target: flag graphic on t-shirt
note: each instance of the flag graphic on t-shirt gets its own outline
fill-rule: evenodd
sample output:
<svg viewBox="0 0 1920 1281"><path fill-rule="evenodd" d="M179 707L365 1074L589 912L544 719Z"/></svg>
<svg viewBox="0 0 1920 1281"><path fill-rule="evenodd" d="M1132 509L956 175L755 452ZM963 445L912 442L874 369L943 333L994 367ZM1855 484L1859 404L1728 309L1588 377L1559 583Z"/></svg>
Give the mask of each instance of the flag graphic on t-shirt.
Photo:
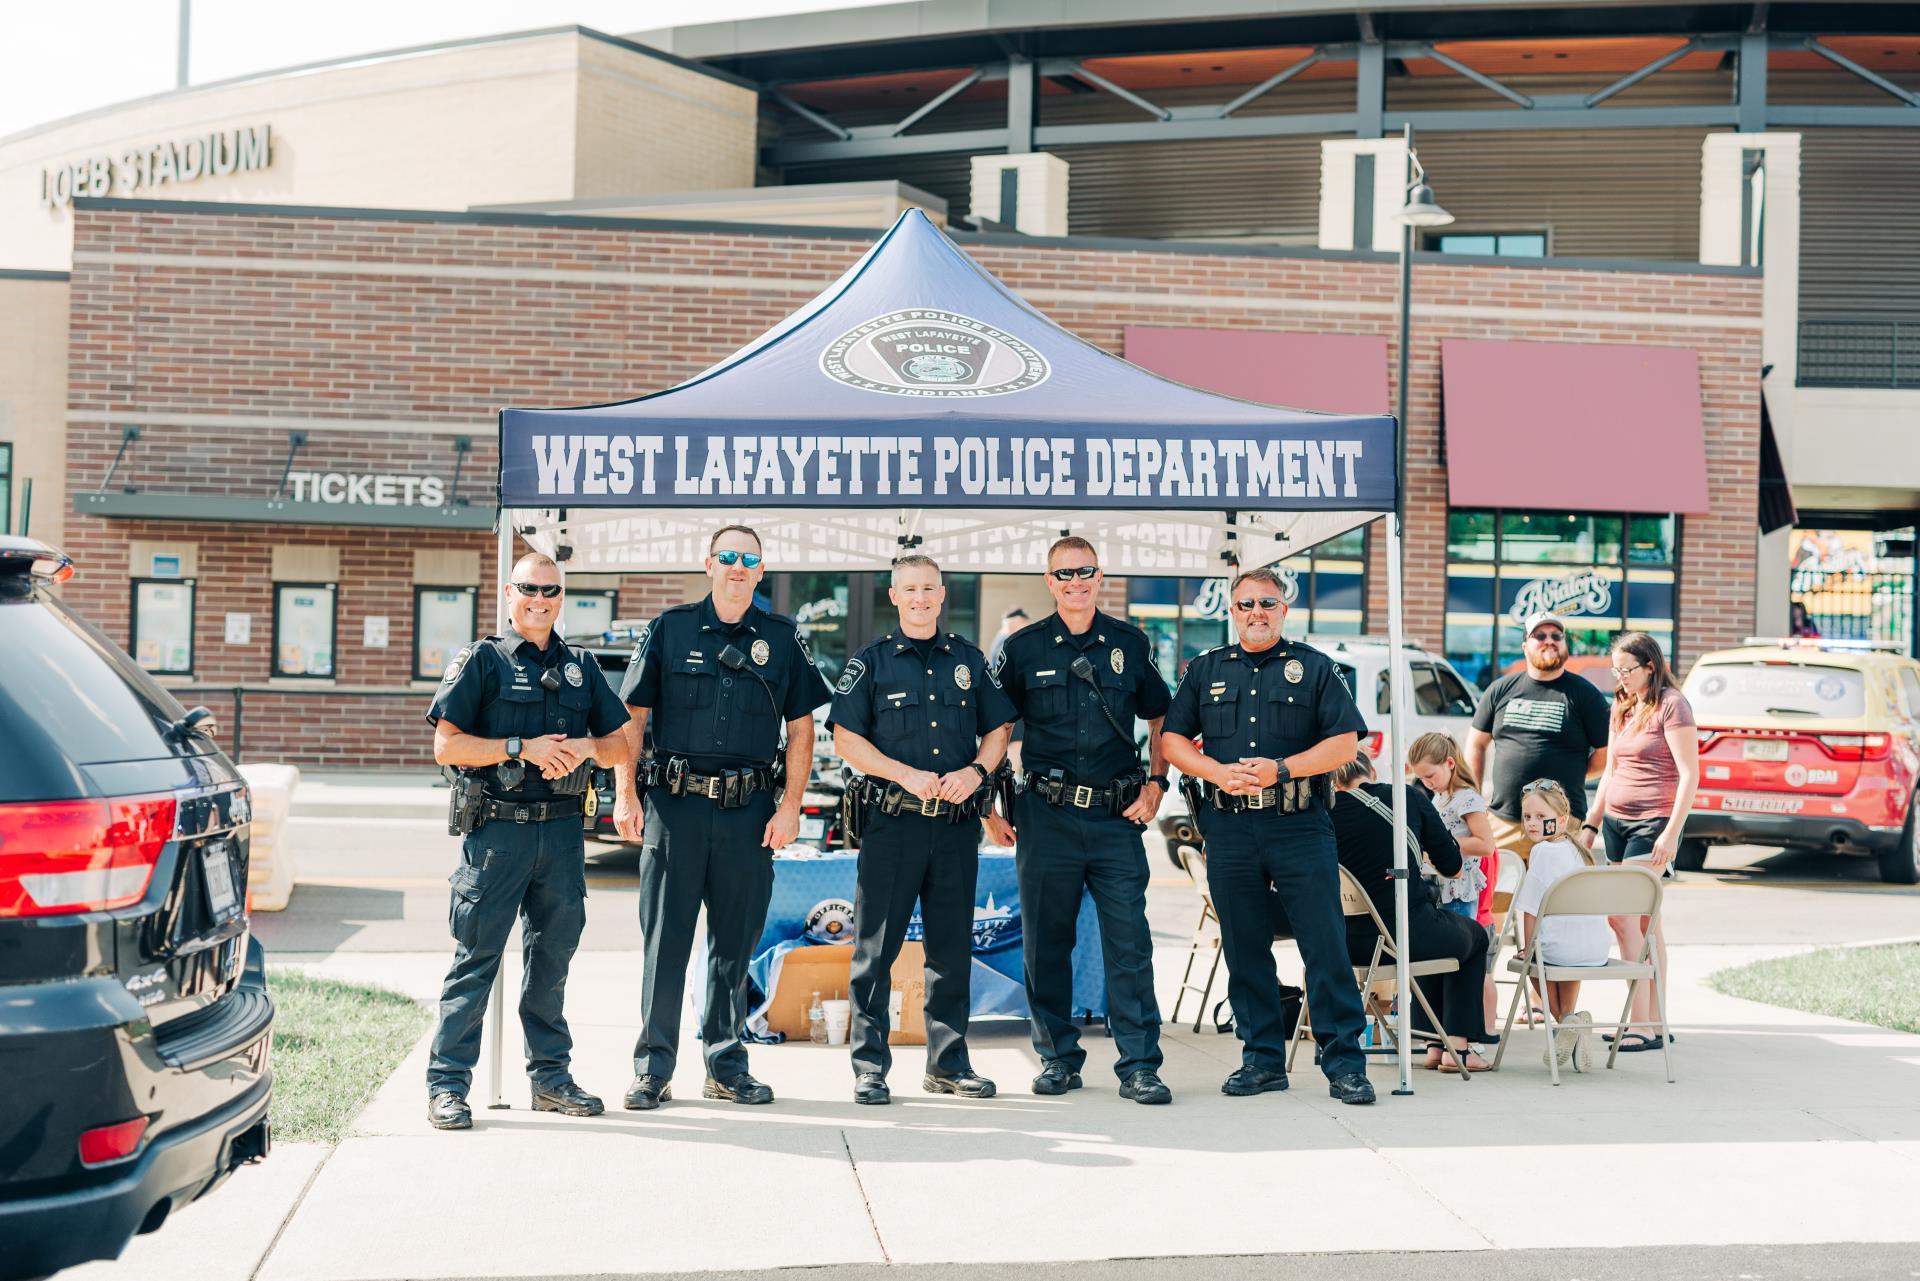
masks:
<svg viewBox="0 0 1920 1281"><path fill-rule="evenodd" d="M1536 700L1517 698L1504 703L1503 724L1506 728L1556 733L1563 727L1567 704L1559 700Z"/></svg>

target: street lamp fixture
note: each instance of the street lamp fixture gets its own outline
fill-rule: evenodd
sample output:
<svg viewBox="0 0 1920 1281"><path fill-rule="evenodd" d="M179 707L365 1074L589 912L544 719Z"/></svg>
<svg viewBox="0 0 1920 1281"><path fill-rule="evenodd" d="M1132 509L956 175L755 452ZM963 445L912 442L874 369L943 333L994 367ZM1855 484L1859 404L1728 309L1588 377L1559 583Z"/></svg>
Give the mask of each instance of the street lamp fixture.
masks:
<svg viewBox="0 0 1920 1281"><path fill-rule="evenodd" d="M1432 189L1422 178L1412 187L1406 206L1395 215L1395 220L1406 227L1429 227L1449 225L1455 221L1455 216L1437 204ZM1417 158L1410 151L1409 156L1411 164L1418 166Z"/></svg>

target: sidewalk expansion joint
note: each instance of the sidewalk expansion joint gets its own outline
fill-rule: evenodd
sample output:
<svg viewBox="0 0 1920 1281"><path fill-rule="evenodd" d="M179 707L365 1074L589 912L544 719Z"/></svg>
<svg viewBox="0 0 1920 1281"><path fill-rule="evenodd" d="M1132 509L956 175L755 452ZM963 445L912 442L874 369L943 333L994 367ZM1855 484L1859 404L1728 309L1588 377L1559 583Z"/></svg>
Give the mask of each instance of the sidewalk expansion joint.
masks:
<svg viewBox="0 0 1920 1281"><path fill-rule="evenodd" d="M1488 1249L1500 1249L1500 1244L1432 1191L1419 1178L1395 1161L1388 1151L1356 1129L1336 1111L1330 1119L1358 1143L1388 1166L1392 1171L1468 1232L1483 1241Z"/></svg>
<svg viewBox="0 0 1920 1281"><path fill-rule="evenodd" d="M891 1266L891 1258L878 1227L870 1200L865 1191L856 1160L852 1154L847 1132L842 1128L840 1135L852 1174L884 1265Z"/></svg>
<svg viewBox="0 0 1920 1281"><path fill-rule="evenodd" d="M268 1245L248 1275L248 1281L258 1281L259 1276L279 1244L287 1228L302 1206L305 1199L331 1157L338 1150L339 1144L335 1143L329 1147L316 1164L280 1223Z"/></svg>

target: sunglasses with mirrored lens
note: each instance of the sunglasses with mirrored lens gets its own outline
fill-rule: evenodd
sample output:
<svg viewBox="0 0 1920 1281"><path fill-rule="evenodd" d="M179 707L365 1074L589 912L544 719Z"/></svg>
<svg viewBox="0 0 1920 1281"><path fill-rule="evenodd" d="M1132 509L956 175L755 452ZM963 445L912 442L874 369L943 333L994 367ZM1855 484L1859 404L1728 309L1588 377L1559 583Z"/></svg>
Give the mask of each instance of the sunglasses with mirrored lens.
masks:
<svg viewBox="0 0 1920 1281"><path fill-rule="evenodd" d="M1549 631L1535 631L1529 639L1545 642L1560 642L1565 640L1565 634L1557 630Z"/></svg>
<svg viewBox="0 0 1920 1281"><path fill-rule="evenodd" d="M1097 565L1058 568L1047 571L1054 579L1064 583L1075 579L1086 580L1092 580L1100 571Z"/></svg>
<svg viewBox="0 0 1920 1281"><path fill-rule="evenodd" d="M528 582L515 582L512 584L523 596L530 597L538 596L550 599L560 596L564 590L562 585L556 584L539 584Z"/></svg>
<svg viewBox="0 0 1920 1281"><path fill-rule="evenodd" d="M743 552L732 550L714 552L714 559L722 565L730 567L737 563L743 563L746 568L751 569L761 566L763 556L756 552Z"/></svg>
<svg viewBox="0 0 1920 1281"><path fill-rule="evenodd" d="M1264 610L1272 610L1283 604L1279 597L1265 597L1242 599L1234 602L1235 607L1243 612L1250 611L1257 606Z"/></svg>

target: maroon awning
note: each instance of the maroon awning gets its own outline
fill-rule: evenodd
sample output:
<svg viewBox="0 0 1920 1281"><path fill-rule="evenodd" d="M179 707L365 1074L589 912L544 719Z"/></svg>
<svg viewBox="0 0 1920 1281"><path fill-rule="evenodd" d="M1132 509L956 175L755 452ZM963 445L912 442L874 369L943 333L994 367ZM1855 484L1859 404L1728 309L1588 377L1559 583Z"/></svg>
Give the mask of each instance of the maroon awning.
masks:
<svg viewBox="0 0 1920 1281"><path fill-rule="evenodd" d="M1124 358L1162 376L1198 388L1265 404L1326 412L1375 413L1389 410L1385 339L1376 337L1213 329L1128 327L1124 331Z"/></svg>
<svg viewBox="0 0 1920 1281"><path fill-rule="evenodd" d="M1706 513L1709 507L1698 356L1694 349L1630 345L1451 339L1442 341L1444 436L1451 507L1526 507L1599 511Z"/></svg>

